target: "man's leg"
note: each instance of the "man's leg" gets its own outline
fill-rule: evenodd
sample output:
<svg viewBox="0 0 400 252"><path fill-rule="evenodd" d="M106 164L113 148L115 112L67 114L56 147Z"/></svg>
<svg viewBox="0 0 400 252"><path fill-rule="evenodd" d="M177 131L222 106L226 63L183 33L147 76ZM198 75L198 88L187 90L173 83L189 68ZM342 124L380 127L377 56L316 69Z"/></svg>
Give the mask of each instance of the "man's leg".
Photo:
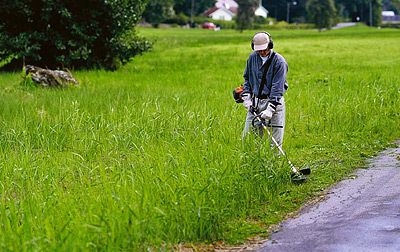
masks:
<svg viewBox="0 0 400 252"><path fill-rule="evenodd" d="M248 112L246 117L245 124L243 132L242 139L246 138L247 136L250 132L251 129L253 133L254 132L252 128L253 128L252 123L252 119L253 121L254 115L252 113Z"/></svg>
<svg viewBox="0 0 400 252"><path fill-rule="evenodd" d="M283 96L280 100L281 105L277 105L276 110L274 114L271 119L272 131L272 135L279 145L281 146L283 142L284 131L285 123L285 102Z"/></svg>

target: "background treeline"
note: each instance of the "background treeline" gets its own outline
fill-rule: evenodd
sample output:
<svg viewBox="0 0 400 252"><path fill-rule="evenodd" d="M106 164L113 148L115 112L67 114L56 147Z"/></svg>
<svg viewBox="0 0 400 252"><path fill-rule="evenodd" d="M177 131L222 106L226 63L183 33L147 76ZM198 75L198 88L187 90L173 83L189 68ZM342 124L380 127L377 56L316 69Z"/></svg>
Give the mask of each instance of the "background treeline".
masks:
<svg viewBox="0 0 400 252"><path fill-rule="evenodd" d="M36 1L26 0L1 0L0 5L0 70L20 70L24 63L51 68L62 68L66 67L71 69L98 68L113 70L126 63L134 56L151 49L152 42L140 37L135 30L135 26L140 22L151 23L155 28L161 23L168 23L174 25L197 27L202 23L211 19L201 15L208 9L215 5L215 0L89 0L82 1L74 0L67 1L45 0ZM237 0L239 8L237 17L235 21L217 21L222 28L245 30L243 29L305 28L316 27L320 30L324 28L330 29L334 24L343 21L359 21L375 26L381 25L381 10L392 10L397 14L400 9L400 1L390 0L266 0L261 2L269 12L269 18L254 17L254 10L259 4L259 0Z"/></svg>
<svg viewBox="0 0 400 252"><path fill-rule="evenodd" d="M372 25L376 26L380 25L382 10L388 10L393 11L397 14L400 10L400 1L394 0L296 0L263 0L262 4L269 12L268 16L277 22L283 21L291 23L313 23L313 18L315 15L314 9L320 12L328 11L325 6L329 5L333 6L333 15L328 15L333 17L335 22L345 21L364 22L370 26L370 10L372 10ZM216 0L168 0L164 1L158 0L149 0L143 16L145 21L157 26L161 22L183 25L191 21L192 16L195 16L192 21L203 21L204 17L199 19L204 12L215 4ZM240 7L247 5L251 5L257 7L259 4L259 0L236 0ZM253 23L262 23L266 21L256 18ZM307 8L307 5L312 6L316 6L317 8Z"/></svg>

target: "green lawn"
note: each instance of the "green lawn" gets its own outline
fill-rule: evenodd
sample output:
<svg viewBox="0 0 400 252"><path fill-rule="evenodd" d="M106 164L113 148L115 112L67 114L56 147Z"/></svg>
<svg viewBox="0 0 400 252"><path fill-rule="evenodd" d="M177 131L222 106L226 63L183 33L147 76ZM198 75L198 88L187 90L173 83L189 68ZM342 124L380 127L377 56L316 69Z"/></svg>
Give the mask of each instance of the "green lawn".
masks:
<svg viewBox="0 0 400 252"><path fill-rule="evenodd" d="M308 182L298 186L290 183L290 170L285 159L273 155L266 141L242 142L241 137L246 112L242 105L234 103L231 90L243 82L242 75L250 49L250 40L256 31L239 32L231 30L220 31L177 29L140 29L140 34L156 41L153 51L134 58L132 62L115 72L93 71L72 72L82 86L65 89L22 88L20 73L0 73L0 246L2 250L29 251L104 251L171 250L179 244L209 244L221 241L231 244L240 243L257 234L266 235L268 225L279 222L286 214L299 208L305 201L316 197L326 188L345 177L356 168L364 167L366 159L389 145L394 140L400 138L400 81L398 73L400 66L400 31L393 29L375 29L358 26L325 32L289 30L271 31L276 50L287 59L289 66L288 80L290 87L286 94L287 120L283 149L297 167L310 167L313 173Z"/></svg>

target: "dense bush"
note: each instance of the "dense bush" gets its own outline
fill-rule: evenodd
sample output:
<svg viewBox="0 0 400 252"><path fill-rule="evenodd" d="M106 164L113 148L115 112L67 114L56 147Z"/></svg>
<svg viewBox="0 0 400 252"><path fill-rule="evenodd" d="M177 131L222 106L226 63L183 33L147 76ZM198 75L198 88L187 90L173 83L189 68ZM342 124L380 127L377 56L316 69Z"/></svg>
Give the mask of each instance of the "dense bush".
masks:
<svg viewBox="0 0 400 252"><path fill-rule="evenodd" d="M172 18L173 10L173 4L174 4L172 0L149 0L146 2L148 2L145 9L143 13L143 19L147 22L152 24L152 26L158 28L159 24L164 22L170 18Z"/></svg>
<svg viewBox="0 0 400 252"><path fill-rule="evenodd" d="M385 23L387 24L382 24L381 27L384 28L396 28L400 29L400 23Z"/></svg>
<svg viewBox="0 0 400 252"><path fill-rule="evenodd" d="M266 18L259 16L255 16L254 19L254 24L267 24L268 22L267 18Z"/></svg>
<svg viewBox="0 0 400 252"><path fill-rule="evenodd" d="M293 29L314 29L315 27L315 25L310 23L290 23L288 26L287 22L283 21L279 21L281 22L274 23L270 25L271 24L253 24L253 28L259 30L267 30L265 31L272 30Z"/></svg>
<svg viewBox="0 0 400 252"><path fill-rule="evenodd" d="M173 15L173 17L167 20L166 23L171 24L176 24L182 26L188 24L190 22L190 18L185 15L185 14L181 12L181 13Z"/></svg>
<svg viewBox="0 0 400 252"><path fill-rule="evenodd" d="M75 0L64 1L50 0L33 1L29 0L1 0L0 5L0 67L8 69L21 69L23 62L49 68L65 67L74 68L98 68L115 69L121 64L128 62L130 58L151 48L152 43L138 36L134 29L134 25L138 22L145 5L145 0L87 0L83 1Z"/></svg>

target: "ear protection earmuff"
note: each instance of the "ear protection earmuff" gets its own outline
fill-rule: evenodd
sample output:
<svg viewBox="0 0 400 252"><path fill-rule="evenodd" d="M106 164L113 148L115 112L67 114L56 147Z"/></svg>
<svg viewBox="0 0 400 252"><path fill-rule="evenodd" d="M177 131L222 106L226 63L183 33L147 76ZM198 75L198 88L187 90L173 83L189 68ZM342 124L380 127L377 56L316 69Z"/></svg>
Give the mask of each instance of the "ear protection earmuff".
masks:
<svg viewBox="0 0 400 252"><path fill-rule="evenodd" d="M271 36L268 32L262 31L261 32L257 32L253 37L258 34L263 33L267 35L269 39L268 48L269 49L273 49L273 41ZM252 38L251 43L251 47L253 51L254 49L254 43Z"/></svg>

